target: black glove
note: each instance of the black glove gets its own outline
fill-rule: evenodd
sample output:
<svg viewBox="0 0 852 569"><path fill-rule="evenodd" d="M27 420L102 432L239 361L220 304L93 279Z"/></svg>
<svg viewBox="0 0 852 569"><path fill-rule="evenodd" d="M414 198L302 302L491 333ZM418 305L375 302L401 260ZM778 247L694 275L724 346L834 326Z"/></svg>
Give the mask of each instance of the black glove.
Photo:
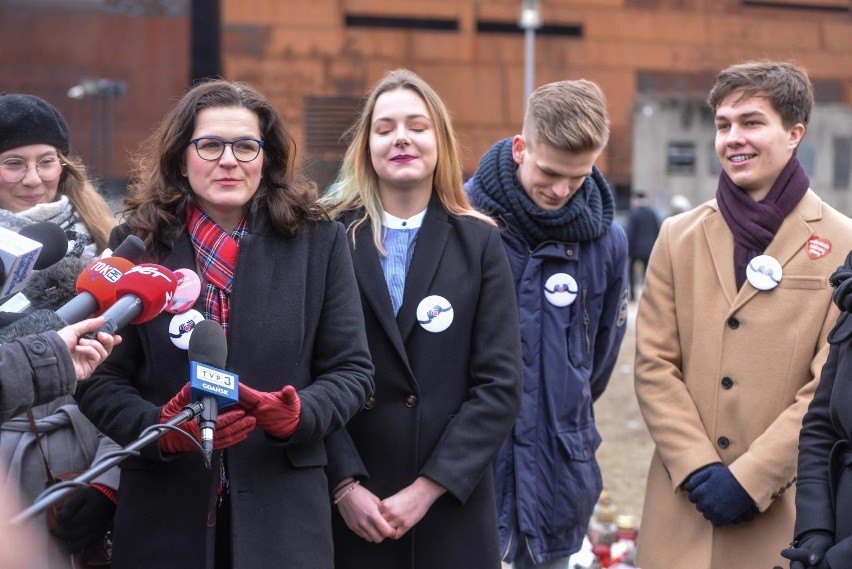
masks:
<svg viewBox="0 0 852 569"><path fill-rule="evenodd" d="M831 569L825 556L825 554L830 547L834 545L834 539L830 532L822 530L813 530L805 533L797 541L794 547L786 548L780 554L791 561L790 566L791 569Z"/></svg>
<svg viewBox="0 0 852 569"><path fill-rule="evenodd" d="M727 467L720 463L712 463L692 473L683 485L684 489L689 492L689 499L703 515L715 527L721 527L740 519L755 507L755 503L731 473Z"/></svg>
<svg viewBox="0 0 852 569"><path fill-rule="evenodd" d="M98 489L88 486L77 491L59 511L56 518L57 524L51 533L57 538L68 543L65 549L68 554L72 554L83 551L81 557L84 562L89 560L100 548L106 533L111 527L116 509L114 502Z"/></svg>

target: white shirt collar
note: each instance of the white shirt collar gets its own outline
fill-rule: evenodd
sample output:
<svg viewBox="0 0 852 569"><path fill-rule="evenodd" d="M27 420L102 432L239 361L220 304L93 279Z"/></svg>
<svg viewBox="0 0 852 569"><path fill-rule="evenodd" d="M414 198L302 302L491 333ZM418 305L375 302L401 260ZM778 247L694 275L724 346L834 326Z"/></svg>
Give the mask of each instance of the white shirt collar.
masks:
<svg viewBox="0 0 852 569"><path fill-rule="evenodd" d="M407 219L399 218L383 211L383 218L382 225L389 229L416 229L421 226L426 213L426 208L423 211Z"/></svg>

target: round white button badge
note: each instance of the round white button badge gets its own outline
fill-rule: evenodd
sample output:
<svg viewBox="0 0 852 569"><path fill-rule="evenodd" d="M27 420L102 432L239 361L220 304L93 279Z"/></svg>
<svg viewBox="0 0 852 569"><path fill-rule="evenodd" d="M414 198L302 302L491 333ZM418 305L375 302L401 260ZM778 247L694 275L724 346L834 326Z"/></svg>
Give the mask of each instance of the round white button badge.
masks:
<svg viewBox="0 0 852 569"><path fill-rule="evenodd" d="M767 291L776 288L780 282L782 277L782 268L780 264L774 257L767 255L761 255L752 259L749 263L746 269L746 273L747 279L752 286L758 290Z"/></svg>
<svg viewBox="0 0 852 569"><path fill-rule="evenodd" d="M180 349L187 350L191 335L197 324L204 319L203 315L198 311L194 309L190 309L180 314L177 314L172 317L169 327L169 336L173 344Z"/></svg>
<svg viewBox="0 0 852 569"><path fill-rule="evenodd" d="M453 307L447 299L439 295L432 295L421 300L416 309L416 315L418 322L426 331L436 333L446 330L451 324L453 320Z"/></svg>
<svg viewBox="0 0 852 569"><path fill-rule="evenodd" d="M576 299L579 289L577 281L570 275L566 273L557 273L550 276L545 283L544 288L545 298L553 305L559 307L563 307L571 305Z"/></svg>

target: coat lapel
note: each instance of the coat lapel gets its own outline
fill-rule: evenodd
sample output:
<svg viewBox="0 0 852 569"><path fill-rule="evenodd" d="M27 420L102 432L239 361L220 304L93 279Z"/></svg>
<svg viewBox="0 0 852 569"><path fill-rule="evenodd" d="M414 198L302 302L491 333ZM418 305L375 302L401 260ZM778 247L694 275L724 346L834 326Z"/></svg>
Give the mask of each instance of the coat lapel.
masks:
<svg viewBox="0 0 852 569"><path fill-rule="evenodd" d="M365 298L390 341L403 360L407 363L407 356L397 322L394 317L392 303L378 255L374 245L372 229L368 223L363 223L356 233L356 244L352 252L354 267L361 294Z"/></svg>
<svg viewBox="0 0 852 569"><path fill-rule="evenodd" d="M416 320L416 310L420 301L427 296L433 279L436 273L448 238L450 226L448 222L448 215L437 197L433 194L418 235L410 267L406 279L403 301L398 314L397 319L403 342L407 341Z"/></svg>
<svg viewBox="0 0 852 569"><path fill-rule="evenodd" d="M715 214L707 217L703 223L705 236L716 274L719 280L719 285L725 296L726 300L729 305L733 304L737 295L733 256L734 244L732 235L720 212L717 209Z"/></svg>
<svg viewBox="0 0 852 569"><path fill-rule="evenodd" d="M782 281L783 279L783 269L799 250L803 248L809 238L813 235L813 231L808 222L821 218L819 199L809 190L792 213L787 216L766 250L765 254L773 257L782 265ZM738 309L760 292L746 281L735 301L732 311Z"/></svg>

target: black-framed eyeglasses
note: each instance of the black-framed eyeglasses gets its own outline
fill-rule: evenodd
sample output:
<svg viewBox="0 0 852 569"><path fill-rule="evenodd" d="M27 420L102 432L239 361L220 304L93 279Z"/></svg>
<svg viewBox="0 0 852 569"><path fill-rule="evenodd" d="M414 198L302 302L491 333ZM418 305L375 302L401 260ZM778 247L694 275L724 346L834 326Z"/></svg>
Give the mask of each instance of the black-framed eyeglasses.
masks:
<svg viewBox="0 0 852 569"><path fill-rule="evenodd" d="M224 140L218 137L202 137L190 140L189 142L195 146L197 153L202 160L213 161L220 159L224 152L226 146L230 145L234 156L239 162L250 162L257 158L264 143L260 140L249 137L244 137L229 141Z"/></svg>
<svg viewBox="0 0 852 569"><path fill-rule="evenodd" d="M37 162L28 162L19 158L10 158L0 163L0 178L9 183L16 183L21 181L25 176L30 165L34 165L38 176L43 182L49 182L58 178L66 164L60 160L58 156L52 156L43 158Z"/></svg>

